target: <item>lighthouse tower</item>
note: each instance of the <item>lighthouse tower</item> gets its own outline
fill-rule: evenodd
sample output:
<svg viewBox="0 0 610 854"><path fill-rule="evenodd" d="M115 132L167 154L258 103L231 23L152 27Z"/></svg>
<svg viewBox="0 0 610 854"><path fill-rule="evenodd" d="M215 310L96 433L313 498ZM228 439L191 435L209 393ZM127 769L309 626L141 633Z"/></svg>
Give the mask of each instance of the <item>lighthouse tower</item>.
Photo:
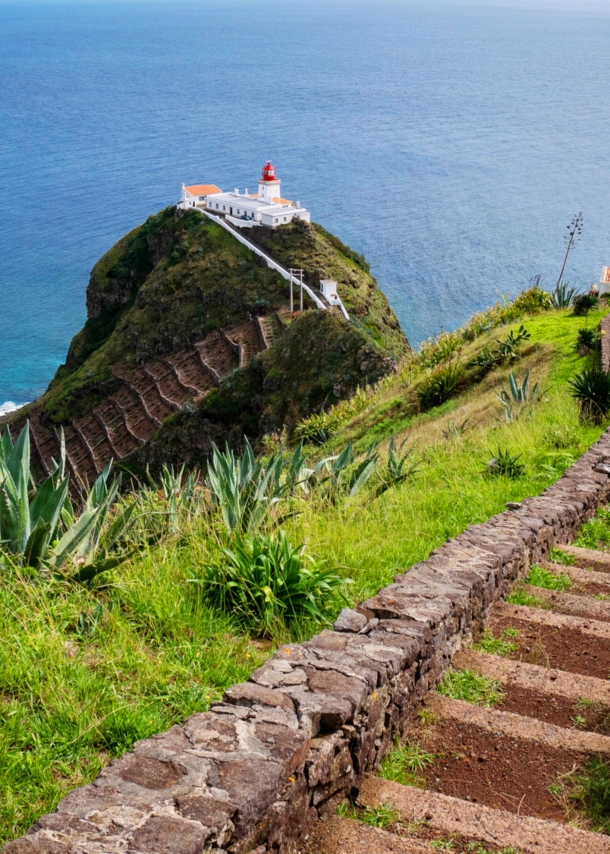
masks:
<svg viewBox="0 0 610 854"><path fill-rule="evenodd" d="M262 177L258 179L258 199L268 204L273 204L274 199L280 198L280 190L281 180L276 177L275 167L269 162L262 169Z"/></svg>

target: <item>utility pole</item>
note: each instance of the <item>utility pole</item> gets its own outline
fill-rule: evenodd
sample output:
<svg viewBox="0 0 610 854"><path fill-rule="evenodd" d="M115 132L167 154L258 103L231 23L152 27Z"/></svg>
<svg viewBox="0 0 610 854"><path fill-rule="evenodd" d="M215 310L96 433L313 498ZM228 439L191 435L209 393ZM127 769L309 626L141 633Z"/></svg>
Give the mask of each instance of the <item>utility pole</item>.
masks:
<svg viewBox="0 0 610 854"><path fill-rule="evenodd" d="M303 269L295 268L289 268L290 280L290 314L294 313L293 285L293 281L298 274L300 277L300 310L303 311Z"/></svg>
<svg viewBox="0 0 610 854"><path fill-rule="evenodd" d="M294 311L293 298L293 275L294 271L293 268L289 268L290 280L290 311L291 315Z"/></svg>
<svg viewBox="0 0 610 854"><path fill-rule="evenodd" d="M578 212L580 213L574 217L570 225L567 227L569 231L569 237L566 235L567 246L562 268L557 283L557 288L561 284L563 276L567 263L570 252L573 247L574 243L579 241L582 230L583 218L582 212Z"/></svg>

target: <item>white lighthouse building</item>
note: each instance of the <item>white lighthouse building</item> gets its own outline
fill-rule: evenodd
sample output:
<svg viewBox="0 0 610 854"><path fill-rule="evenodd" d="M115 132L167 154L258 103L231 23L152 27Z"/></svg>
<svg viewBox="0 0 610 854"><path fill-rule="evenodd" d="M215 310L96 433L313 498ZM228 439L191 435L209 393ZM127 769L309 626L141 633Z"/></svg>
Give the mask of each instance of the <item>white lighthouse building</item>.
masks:
<svg viewBox="0 0 610 854"><path fill-rule="evenodd" d="M261 176L258 180L258 193L249 194L247 188L242 194L237 188L232 192L223 192L213 184L183 185L181 197L178 207L185 209L204 209L215 215L224 217L233 225L247 228L264 225L274 228L291 222L295 219L311 222L311 213L296 202L281 197L281 180L277 177L274 166L269 162L263 168Z"/></svg>

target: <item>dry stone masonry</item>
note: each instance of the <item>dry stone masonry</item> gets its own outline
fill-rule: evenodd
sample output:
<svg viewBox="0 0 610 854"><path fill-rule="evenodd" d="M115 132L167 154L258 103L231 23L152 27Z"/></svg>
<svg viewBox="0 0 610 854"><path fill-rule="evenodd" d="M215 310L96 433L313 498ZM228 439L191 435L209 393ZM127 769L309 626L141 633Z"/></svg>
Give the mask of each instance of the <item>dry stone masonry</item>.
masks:
<svg viewBox="0 0 610 854"><path fill-rule="evenodd" d="M610 430L550 488L452 539L355 610L342 610L333 631L324 631L305 643L283 647L245 683L229 688L220 704L155 737L136 743L132 752L111 763L93 784L76 789L61 802L55 814L43 816L26 836L3 847L5 854L200 854L207 852L243 854L295 854L302 849L306 836L319 815L359 788L366 773L374 770L412 711L437 682L464 640L479 632L492 604L504 596L514 581L526 574L531 564L545 560L554 544L565 544L610 496Z"/></svg>

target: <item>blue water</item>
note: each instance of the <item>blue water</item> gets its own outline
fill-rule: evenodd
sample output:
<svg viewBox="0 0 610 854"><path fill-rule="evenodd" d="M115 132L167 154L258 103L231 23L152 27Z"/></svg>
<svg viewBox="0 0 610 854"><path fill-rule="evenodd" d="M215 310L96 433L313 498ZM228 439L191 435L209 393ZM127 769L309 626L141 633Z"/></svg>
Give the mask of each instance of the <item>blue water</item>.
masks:
<svg viewBox="0 0 610 854"><path fill-rule="evenodd" d="M602 265L610 263L610 3L588 15L551 5L544 10L389 2L266 0L169 1L164 3L0 4L0 400L28 401L43 391L85 318L85 291L91 266L124 233L152 213L177 200L181 182L215 182L225 189L253 187L264 160L273 159L288 197L300 199L324 225L366 256L412 343L457 325L504 293L515 293L539 272L550 286L560 271L567 222L581 209L585 218L583 235L570 260L566 278L583 287L598 279Z"/></svg>

